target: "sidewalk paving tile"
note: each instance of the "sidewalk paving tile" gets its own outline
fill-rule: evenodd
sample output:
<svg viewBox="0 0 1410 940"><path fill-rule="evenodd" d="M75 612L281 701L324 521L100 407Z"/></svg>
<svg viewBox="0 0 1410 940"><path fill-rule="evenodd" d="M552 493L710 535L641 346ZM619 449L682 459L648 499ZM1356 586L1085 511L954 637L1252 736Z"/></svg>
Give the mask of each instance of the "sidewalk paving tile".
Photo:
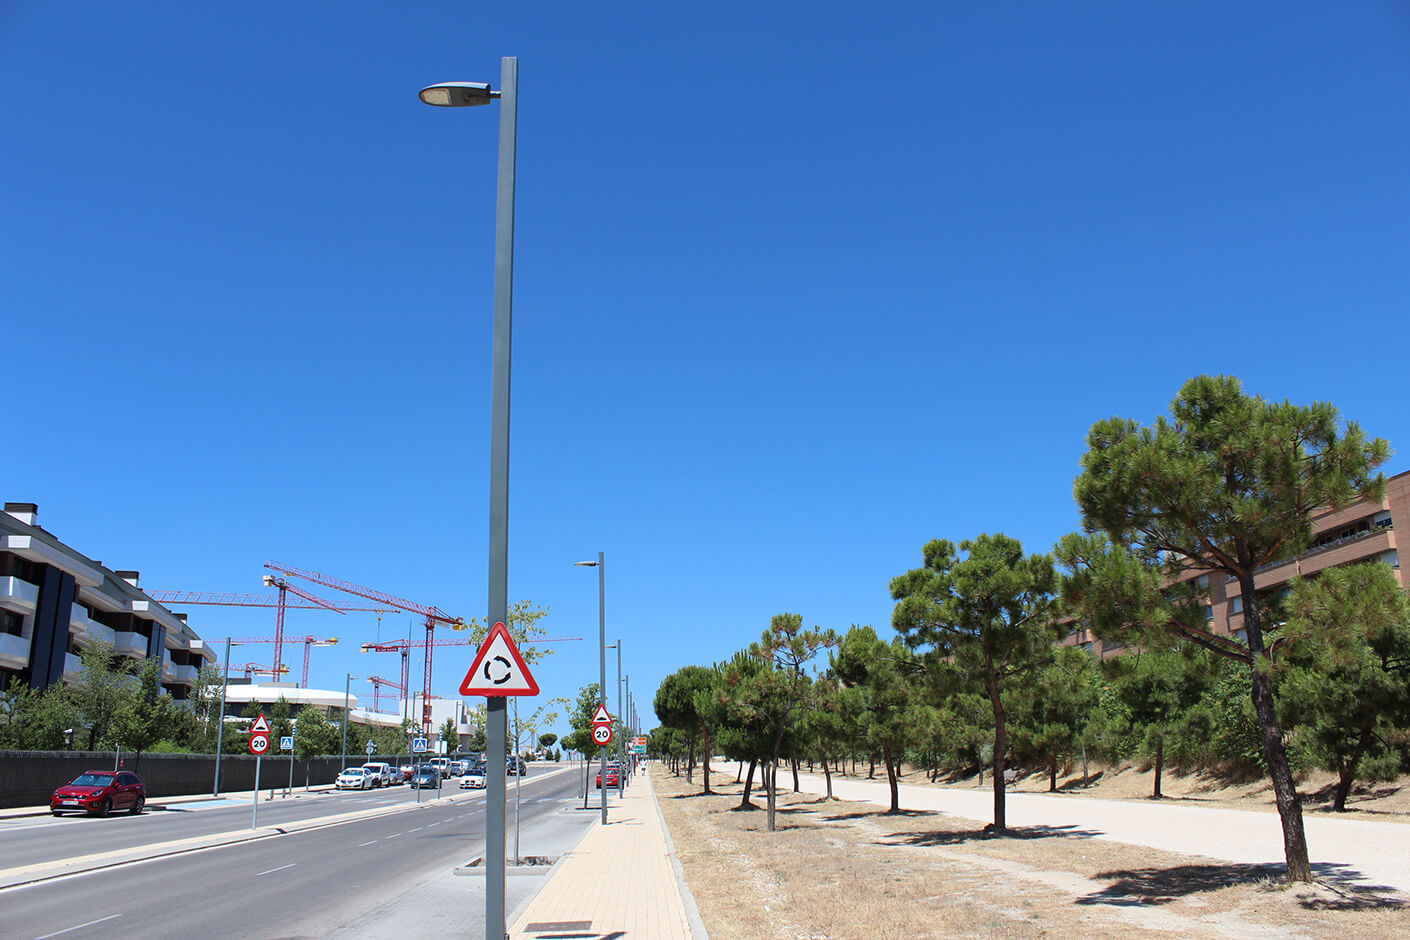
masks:
<svg viewBox="0 0 1410 940"><path fill-rule="evenodd" d="M561 858L549 880L512 926L509 935L514 940L531 940L569 933L577 939L610 938L614 940L691 940L692 933L649 775L644 772L610 810L607 825L598 822L573 851Z"/></svg>

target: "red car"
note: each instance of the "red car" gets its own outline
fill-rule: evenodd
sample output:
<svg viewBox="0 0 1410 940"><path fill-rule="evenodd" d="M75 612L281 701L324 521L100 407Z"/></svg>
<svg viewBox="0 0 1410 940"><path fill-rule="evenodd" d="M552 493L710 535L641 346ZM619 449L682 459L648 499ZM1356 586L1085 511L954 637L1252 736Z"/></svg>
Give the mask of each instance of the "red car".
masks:
<svg viewBox="0 0 1410 940"><path fill-rule="evenodd" d="M85 772L68 784L55 790L50 801L51 814L58 816L67 811L87 813L105 817L114 810L124 809L134 815L141 813L145 803L145 785L136 774L125 771L94 770Z"/></svg>
<svg viewBox="0 0 1410 940"><path fill-rule="evenodd" d="M607 764L607 787L620 787L620 770L617 764ZM602 773L599 769L596 780L596 788L602 788Z"/></svg>

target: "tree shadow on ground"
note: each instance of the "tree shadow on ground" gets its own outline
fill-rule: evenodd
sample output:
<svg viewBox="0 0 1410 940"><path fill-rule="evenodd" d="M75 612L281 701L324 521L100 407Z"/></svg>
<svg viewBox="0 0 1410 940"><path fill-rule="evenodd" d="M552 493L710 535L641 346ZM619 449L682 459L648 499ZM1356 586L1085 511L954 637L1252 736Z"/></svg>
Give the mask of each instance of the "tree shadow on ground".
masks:
<svg viewBox="0 0 1410 940"><path fill-rule="evenodd" d="M901 809L895 812L882 809L847 813L840 813L824 816L824 820L833 822L860 819L890 817L911 817L932 816L936 814L931 811Z"/></svg>
<svg viewBox="0 0 1410 940"><path fill-rule="evenodd" d="M880 845L897 845L904 844L918 846L959 845L967 842L1005 839L1014 840L1032 840L1052 838L1093 838L1099 836L1100 832L1081 829L1071 826L1032 826L999 830L987 826L982 828L956 829L941 829L911 832L899 832L891 834L891 841L876 841Z"/></svg>
<svg viewBox="0 0 1410 940"><path fill-rule="evenodd" d="M1099 873L1092 880L1115 879L1106 889L1078 899L1076 903L1084 905L1143 906L1166 904L1184 896L1247 884L1261 884L1281 890L1287 873L1286 865L1276 863L1256 864L1227 863L1119 870ZM1383 885L1366 885L1355 882L1360 873L1348 866L1332 863L1320 863L1312 865L1319 883L1297 902L1308 910L1348 911L1410 908L1410 903L1396 896L1393 888Z"/></svg>
<svg viewBox="0 0 1410 940"><path fill-rule="evenodd" d="M1104 775L1104 771L1098 771L1089 775L1085 782L1079 776L1059 785L1058 792L1080 792L1086 789L1100 781Z"/></svg>

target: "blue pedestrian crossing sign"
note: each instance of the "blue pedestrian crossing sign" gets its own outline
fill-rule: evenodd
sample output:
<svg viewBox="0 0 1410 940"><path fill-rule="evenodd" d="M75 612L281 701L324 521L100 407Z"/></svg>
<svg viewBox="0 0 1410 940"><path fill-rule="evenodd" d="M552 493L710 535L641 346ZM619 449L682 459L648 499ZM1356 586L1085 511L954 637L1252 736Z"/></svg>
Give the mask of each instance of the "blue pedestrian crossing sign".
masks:
<svg viewBox="0 0 1410 940"><path fill-rule="evenodd" d="M280 750L292 750L294 747L294 737L289 735L281 736L280 741Z"/></svg>
<svg viewBox="0 0 1410 940"><path fill-rule="evenodd" d="M416 753L425 753L427 750L427 739L423 737L419 737L412 740L412 751Z"/></svg>

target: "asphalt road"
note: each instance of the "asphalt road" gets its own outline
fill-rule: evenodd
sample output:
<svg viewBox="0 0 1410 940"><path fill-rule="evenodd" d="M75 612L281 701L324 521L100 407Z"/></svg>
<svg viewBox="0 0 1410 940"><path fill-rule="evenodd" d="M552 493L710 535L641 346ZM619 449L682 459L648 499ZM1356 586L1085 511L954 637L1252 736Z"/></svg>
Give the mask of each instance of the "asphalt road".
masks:
<svg viewBox="0 0 1410 940"><path fill-rule="evenodd" d="M6 938L148 938L156 936L200 936L267 940L271 938L321 937L374 915L426 882L484 853L484 797L464 801L428 803L424 807L250 842L164 857L0 891ZM578 785L573 773L525 778L520 812L524 829L581 830L587 815L573 812ZM471 909L475 890L483 891L482 879L466 878L466 924L483 920L483 907ZM509 831L513 834L513 806L511 801ZM345 812L345 802L331 809Z"/></svg>
<svg viewBox="0 0 1410 940"><path fill-rule="evenodd" d="M248 797L239 800L223 799L194 802L175 802L167 804L157 797L141 815L133 817L122 811L104 819L79 815L24 817L0 821L0 867L9 868L246 828L251 824L251 803ZM277 826L294 821L416 801L418 792L402 785L365 791L339 791L305 794L297 789L287 798L267 799L268 791L263 791L258 808L259 827ZM442 790L421 790L423 802L443 796L481 792L458 790L458 778L445 781Z"/></svg>

